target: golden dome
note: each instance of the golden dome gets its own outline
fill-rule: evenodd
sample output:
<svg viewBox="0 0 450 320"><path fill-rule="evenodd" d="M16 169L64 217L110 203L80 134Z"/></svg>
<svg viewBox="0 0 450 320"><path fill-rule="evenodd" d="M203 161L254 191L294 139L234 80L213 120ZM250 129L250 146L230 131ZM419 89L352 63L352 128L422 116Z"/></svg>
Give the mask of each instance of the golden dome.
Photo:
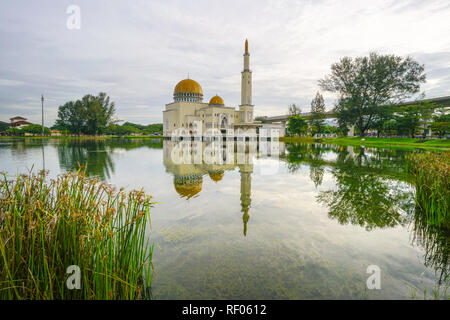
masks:
<svg viewBox="0 0 450 320"><path fill-rule="evenodd" d="M224 175L224 173L222 172L210 172L209 175L212 180L216 182L221 181Z"/></svg>
<svg viewBox="0 0 450 320"><path fill-rule="evenodd" d="M184 79L177 84L174 90L174 94L183 93L192 93L199 94L203 95L203 92L201 86L195 81L191 79Z"/></svg>
<svg viewBox="0 0 450 320"><path fill-rule="evenodd" d="M201 183L193 185L194 184L177 184L175 183L174 185L177 192L182 198L186 197L188 199L198 194L202 189L202 185Z"/></svg>
<svg viewBox="0 0 450 320"><path fill-rule="evenodd" d="M224 101L223 100L220 96L216 95L213 97L212 97L209 103L211 105L224 105Z"/></svg>

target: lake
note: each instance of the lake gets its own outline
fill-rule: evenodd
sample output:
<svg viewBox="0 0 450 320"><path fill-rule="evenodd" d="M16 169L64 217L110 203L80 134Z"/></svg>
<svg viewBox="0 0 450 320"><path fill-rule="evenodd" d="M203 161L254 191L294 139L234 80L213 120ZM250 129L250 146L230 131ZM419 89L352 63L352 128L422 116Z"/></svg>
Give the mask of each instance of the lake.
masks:
<svg viewBox="0 0 450 320"><path fill-rule="evenodd" d="M51 177L85 164L87 173L119 187L144 189L156 202L151 212L152 227L149 236L155 247L153 259L154 273L152 293L154 299L400 299L423 298L425 289L429 298L435 289L448 285L449 232L427 227L415 205L415 188L405 169L405 157L410 151L398 149L383 149L315 144L287 144L276 142L209 142L185 141L179 142L157 139L66 140L62 139L0 139L0 170L12 175L45 168ZM368 289L368 277L378 276L379 288Z"/></svg>

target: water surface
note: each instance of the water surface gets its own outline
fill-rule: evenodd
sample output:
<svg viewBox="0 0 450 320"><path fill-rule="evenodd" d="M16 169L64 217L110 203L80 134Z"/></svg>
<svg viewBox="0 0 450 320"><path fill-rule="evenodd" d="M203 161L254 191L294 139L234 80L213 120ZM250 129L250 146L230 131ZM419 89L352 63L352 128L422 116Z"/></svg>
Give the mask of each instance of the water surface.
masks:
<svg viewBox="0 0 450 320"><path fill-rule="evenodd" d="M65 171L77 169L79 164L86 165L87 173L120 187L145 189L157 203L151 212L152 226L150 237L156 245L153 262L154 272L152 291L154 299L382 299L423 297L424 288L430 293L448 273L449 232L427 227L414 205L415 188L405 170L405 156L410 151L312 144L299 144L236 142L226 145L221 142L174 142L157 139L57 140L9 140L1 139L0 144L0 169L11 175L44 168L53 176ZM366 281L370 274L366 272L370 265L379 266L381 274L381 289L367 290Z"/></svg>

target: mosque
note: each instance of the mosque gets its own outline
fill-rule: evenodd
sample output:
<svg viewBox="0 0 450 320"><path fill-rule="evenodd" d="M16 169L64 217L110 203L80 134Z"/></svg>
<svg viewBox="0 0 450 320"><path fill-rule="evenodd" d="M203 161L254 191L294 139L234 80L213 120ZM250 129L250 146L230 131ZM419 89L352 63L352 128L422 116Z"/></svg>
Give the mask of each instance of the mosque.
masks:
<svg viewBox="0 0 450 320"><path fill-rule="evenodd" d="M248 48L248 40L245 40L244 67L241 78L241 103L238 110L230 106L226 106L224 100L218 95L213 96L208 103L203 102L203 90L199 83L192 79L185 79L179 82L175 87L173 95L173 102L166 104L163 114L163 136L169 137L177 133L195 135L201 124L202 133L208 132L214 134L228 134L234 130L240 129L244 131L255 129L261 126L261 122L254 120L254 106L252 103L252 72L250 69L250 56Z"/></svg>

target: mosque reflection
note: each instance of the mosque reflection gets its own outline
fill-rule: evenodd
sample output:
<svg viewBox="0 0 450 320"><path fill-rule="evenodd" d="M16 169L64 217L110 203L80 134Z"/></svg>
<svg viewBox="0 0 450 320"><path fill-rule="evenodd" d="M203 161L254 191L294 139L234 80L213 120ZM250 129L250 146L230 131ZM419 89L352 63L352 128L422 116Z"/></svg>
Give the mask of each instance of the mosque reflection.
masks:
<svg viewBox="0 0 450 320"><path fill-rule="evenodd" d="M202 190L204 177L207 176L216 183L220 182L223 178L226 171L233 171L238 169L240 174L240 200L243 224L243 233L245 237L247 233L247 224L250 218L249 212L251 207L251 180L254 167L253 161L256 157L273 156L278 156L280 143L276 142L271 143L270 141L261 142L253 141L228 141L224 142L220 141L205 142L195 141L169 141L165 140L163 147L163 161L166 171L172 174L174 178L174 188L181 198L188 199L198 197Z"/></svg>

